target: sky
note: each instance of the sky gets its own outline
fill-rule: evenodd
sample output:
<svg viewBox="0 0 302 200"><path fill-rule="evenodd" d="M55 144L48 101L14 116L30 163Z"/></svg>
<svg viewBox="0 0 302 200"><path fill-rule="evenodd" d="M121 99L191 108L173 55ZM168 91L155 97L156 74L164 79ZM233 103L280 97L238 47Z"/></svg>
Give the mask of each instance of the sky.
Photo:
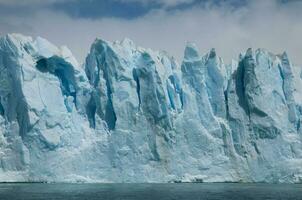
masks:
<svg viewBox="0 0 302 200"><path fill-rule="evenodd" d="M79 62L83 62L93 41L97 38L113 41L129 38L140 46L157 50L165 50L181 62L186 42L195 42L202 55L212 48L216 48L217 53L228 63L232 58L237 59L240 52L245 52L247 48L264 48L276 54L287 52L293 64L302 66L302 0L0 0L0 35L11 33L19 33L35 37L40 36L45 38L56 45L66 45L73 53Z"/></svg>

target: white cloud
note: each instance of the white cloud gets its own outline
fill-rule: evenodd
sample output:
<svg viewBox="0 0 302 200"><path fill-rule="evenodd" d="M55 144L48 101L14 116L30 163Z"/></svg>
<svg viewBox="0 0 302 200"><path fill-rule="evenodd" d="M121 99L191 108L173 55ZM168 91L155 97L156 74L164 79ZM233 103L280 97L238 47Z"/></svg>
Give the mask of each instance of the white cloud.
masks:
<svg viewBox="0 0 302 200"><path fill-rule="evenodd" d="M167 12L158 10L150 13L144 17L133 20L111 19L90 20L84 19L74 19L69 17L63 13L58 13L42 11L30 18L19 19L6 19L12 27L20 27L15 31L36 36L40 35L48 39L58 45L66 44L82 62L87 53L90 45L96 37L103 38L107 40L119 40L125 37L131 38L138 44L144 47L149 47L155 49L167 50L171 55L175 55L181 61L186 40L195 42L203 54L211 48L215 47L219 55L229 62L231 58L237 58L240 52L245 51L248 47L257 48L265 48L275 53L282 53L285 49L289 54L289 56L295 64L302 64L302 23L301 2L295 2L281 6L274 0L268 0L264 1L256 0L250 2L247 6L233 11L230 10L227 4L220 7L210 7L204 8L198 7L187 10L174 12ZM2 26L0 19L1 32L6 33L5 24ZM26 26L28 29L21 29Z"/></svg>
<svg viewBox="0 0 302 200"><path fill-rule="evenodd" d="M156 3L164 6L165 7L169 7L176 6L180 4L186 3L187 4L194 2L194 0L117 0L115 1L126 2L137 2L147 5L151 3Z"/></svg>
<svg viewBox="0 0 302 200"><path fill-rule="evenodd" d="M159 1L163 4L169 6L174 6L185 3L189 4L187 3L191 3L195 0L157 0Z"/></svg>
<svg viewBox="0 0 302 200"><path fill-rule="evenodd" d="M152 3L156 3L167 7L174 6L185 3L191 3L195 0L113 0L111 1L122 2L126 2L124 3L132 2L136 2L141 3L147 6L148 4ZM9 5L31 5L29 4L36 5L43 5L48 4L65 1L79 1L77 0L0 0L0 4Z"/></svg>

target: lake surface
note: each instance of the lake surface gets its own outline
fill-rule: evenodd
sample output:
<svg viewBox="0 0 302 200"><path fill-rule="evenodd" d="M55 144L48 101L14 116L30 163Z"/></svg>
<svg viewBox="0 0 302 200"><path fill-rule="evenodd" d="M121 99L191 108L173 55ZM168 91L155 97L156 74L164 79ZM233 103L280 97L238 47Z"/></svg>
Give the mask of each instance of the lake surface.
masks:
<svg viewBox="0 0 302 200"><path fill-rule="evenodd" d="M192 184L188 183L174 184L48 184L26 183L12 184L0 184L0 200L36 200L40 199L55 200L111 200L216 200L220 199L227 200L252 200L256 199L267 200L302 200L302 185L292 184L244 184L222 183L198 183Z"/></svg>

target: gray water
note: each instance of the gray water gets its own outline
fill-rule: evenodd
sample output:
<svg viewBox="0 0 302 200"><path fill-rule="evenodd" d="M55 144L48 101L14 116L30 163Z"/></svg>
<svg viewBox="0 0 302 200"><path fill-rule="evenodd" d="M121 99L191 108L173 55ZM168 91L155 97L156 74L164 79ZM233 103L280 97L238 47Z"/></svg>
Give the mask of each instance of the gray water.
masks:
<svg viewBox="0 0 302 200"><path fill-rule="evenodd" d="M302 185L288 184L243 184L221 183L215 183L209 184L205 183L191 184L187 183L183 184L47 184L27 183L20 184L0 184L0 200L36 200L40 199L55 200L107 200L222 200L252 200L256 199L267 200L302 200Z"/></svg>

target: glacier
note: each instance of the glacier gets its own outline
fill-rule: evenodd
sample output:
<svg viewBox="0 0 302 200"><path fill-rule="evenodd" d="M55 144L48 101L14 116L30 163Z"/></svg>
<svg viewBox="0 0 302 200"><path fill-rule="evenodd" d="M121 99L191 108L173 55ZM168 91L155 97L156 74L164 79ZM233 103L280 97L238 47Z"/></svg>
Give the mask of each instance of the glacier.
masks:
<svg viewBox="0 0 302 200"><path fill-rule="evenodd" d="M214 48L202 56L194 43L186 44L182 63L178 64L175 58L162 51L154 51L137 46L129 39L113 42L96 39L92 45L84 63L80 65L66 46L57 47L41 37L35 39L19 34L9 34L0 38L0 182L203 182L247 182L302 183L302 67L293 66L286 53L275 55L264 49L249 49L229 64L225 64Z"/></svg>

